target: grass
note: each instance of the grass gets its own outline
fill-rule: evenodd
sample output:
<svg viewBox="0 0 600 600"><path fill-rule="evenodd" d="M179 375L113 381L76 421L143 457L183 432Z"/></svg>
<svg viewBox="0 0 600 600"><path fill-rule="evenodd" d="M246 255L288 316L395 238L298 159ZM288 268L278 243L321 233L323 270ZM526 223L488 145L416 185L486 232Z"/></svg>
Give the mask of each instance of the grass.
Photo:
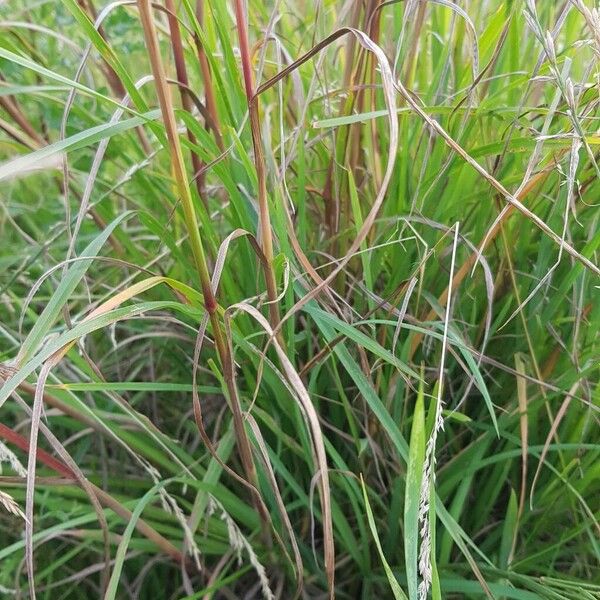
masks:
<svg viewBox="0 0 600 600"><path fill-rule="evenodd" d="M0 596L41 598L405 598L600 599L600 439L597 420L600 403L599 131L600 21L592 0L480 2L258 2L202 0L102 4L91 0L7 1L0 10L0 521Z"/></svg>

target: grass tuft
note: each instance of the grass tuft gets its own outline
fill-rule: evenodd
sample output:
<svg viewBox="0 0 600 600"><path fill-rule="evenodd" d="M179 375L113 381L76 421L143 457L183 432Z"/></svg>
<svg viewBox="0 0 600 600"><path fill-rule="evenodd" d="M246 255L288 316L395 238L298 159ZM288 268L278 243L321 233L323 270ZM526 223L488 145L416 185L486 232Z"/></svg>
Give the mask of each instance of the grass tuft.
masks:
<svg viewBox="0 0 600 600"><path fill-rule="evenodd" d="M537 2L530 0L345 2L178 0L124 2L7 0L0 11L0 524L0 593L8 597L225 599L356 598L568 600L600 598L600 301L600 82L600 11L593 1Z"/></svg>

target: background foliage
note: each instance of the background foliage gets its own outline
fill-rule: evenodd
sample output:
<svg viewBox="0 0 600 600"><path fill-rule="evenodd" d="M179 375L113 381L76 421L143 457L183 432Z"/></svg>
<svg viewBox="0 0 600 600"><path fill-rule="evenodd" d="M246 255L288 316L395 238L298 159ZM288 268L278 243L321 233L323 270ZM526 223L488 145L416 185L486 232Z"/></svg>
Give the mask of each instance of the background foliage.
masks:
<svg viewBox="0 0 600 600"><path fill-rule="evenodd" d="M592 1L481 0L265 2L179 1L149 2L5 1L0 8L0 375L1 547L0 589L7 597L72 598L327 598L454 598L599 598L600 439L598 435L600 328L598 127L600 16ZM180 132L169 131L169 113Z"/></svg>

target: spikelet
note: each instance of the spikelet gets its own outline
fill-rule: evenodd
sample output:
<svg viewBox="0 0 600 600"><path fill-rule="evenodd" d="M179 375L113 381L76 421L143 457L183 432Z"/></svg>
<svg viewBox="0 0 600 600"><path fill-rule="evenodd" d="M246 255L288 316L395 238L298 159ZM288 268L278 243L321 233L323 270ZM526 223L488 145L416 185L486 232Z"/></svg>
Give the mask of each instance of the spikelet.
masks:
<svg viewBox="0 0 600 600"><path fill-rule="evenodd" d="M252 547L235 522L220 503L210 495L207 507L207 515L209 516L219 511L221 520L226 524L227 528L230 546L235 551L239 564L241 564L242 558L242 551L245 550L254 569L259 579L264 600L274 600L274 596L269 583L264 566L261 564Z"/></svg>
<svg viewBox="0 0 600 600"><path fill-rule="evenodd" d="M13 470L21 477L26 477L27 473L26 469L24 467L20 462L15 454L0 440L0 464L5 462L9 463Z"/></svg>
<svg viewBox="0 0 600 600"><path fill-rule="evenodd" d="M25 514L22 511L17 503L11 495L0 490L0 503L4 508L8 512L15 515L21 517L25 521L27 521Z"/></svg>

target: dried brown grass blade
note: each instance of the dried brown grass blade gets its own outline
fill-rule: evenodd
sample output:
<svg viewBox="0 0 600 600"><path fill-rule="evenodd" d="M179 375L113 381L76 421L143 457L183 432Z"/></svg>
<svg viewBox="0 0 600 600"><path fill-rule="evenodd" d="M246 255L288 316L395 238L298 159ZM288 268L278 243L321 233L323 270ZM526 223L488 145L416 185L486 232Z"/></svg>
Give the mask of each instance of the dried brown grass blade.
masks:
<svg viewBox="0 0 600 600"><path fill-rule="evenodd" d="M285 375L295 393L296 399L300 405L309 427L313 444L314 457L318 470L319 490L323 519L324 560L328 583L330 599L334 599L335 555L329 477L325 447L318 416L307 391L298 373L275 337L275 333L269 323L256 308L246 303L237 303L228 308L225 313L225 325L228 332L227 338L231 341L231 320L233 311L243 311L252 316L271 338Z"/></svg>

